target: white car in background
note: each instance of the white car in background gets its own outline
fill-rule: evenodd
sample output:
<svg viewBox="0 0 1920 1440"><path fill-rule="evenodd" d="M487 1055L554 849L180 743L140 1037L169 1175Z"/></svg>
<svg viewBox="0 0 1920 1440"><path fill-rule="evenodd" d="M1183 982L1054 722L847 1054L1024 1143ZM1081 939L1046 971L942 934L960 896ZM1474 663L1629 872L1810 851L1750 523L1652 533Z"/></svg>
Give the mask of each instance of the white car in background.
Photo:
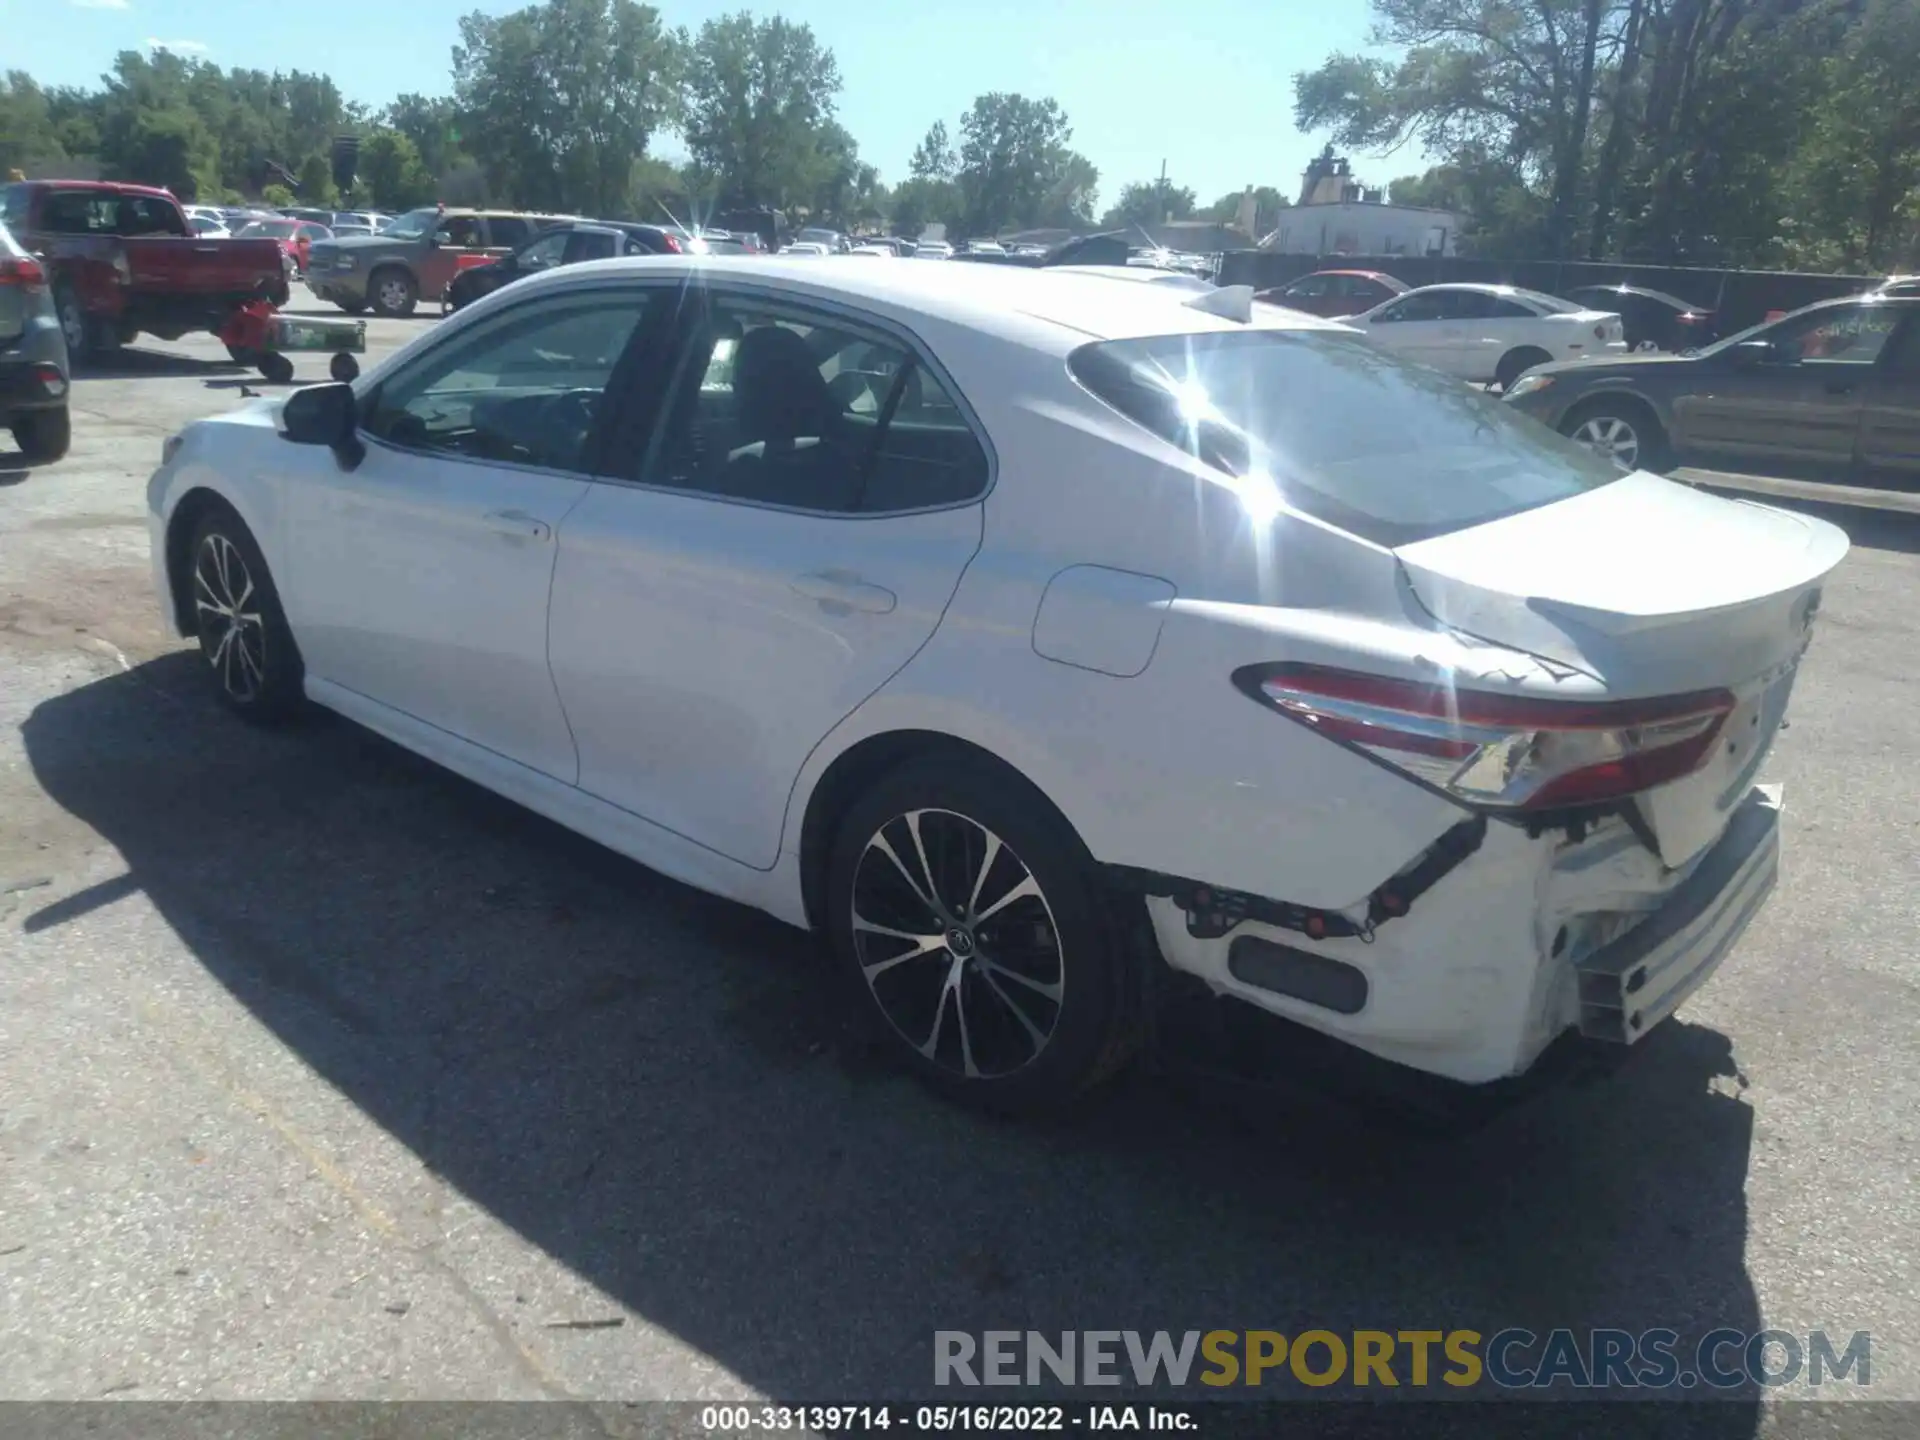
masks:
<svg viewBox="0 0 1920 1440"><path fill-rule="evenodd" d="M856 256L864 256L882 258L899 258L896 251L892 246L875 244L863 244L854 246L850 253Z"/></svg>
<svg viewBox="0 0 1920 1440"><path fill-rule="evenodd" d="M1376 344L1465 380L1507 386L1537 364L1627 354L1623 323L1618 313L1594 310L1539 292L1505 285L1450 283L1412 289L1342 323L1363 330Z"/></svg>
<svg viewBox="0 0 1920 1440"><path fill-rule="evenodd" d="M779 254L798 257L824 257L831 253L826 245L815 242L794 242L785 247Z"/></svg>
<svg viewBox="0 0 1920 1440"><path fill-rule="evenodd" d="M949 243L942 241L922 242L916 245L913 258L922 259L937 259L944 260L951 259L954 253L954 247Z"/></svg>
<svg viewBox="0 0 1920 1440"><path fill-rule="evenodd" d="M820 933L873 1026L901 1063L948 1093L1000 1110L1053 1106L1112 1073L1145 1037L1150 998L1176 983L1261 1008L1415 1069L1473 1084L1519 1074L1568 1031L1623 1046L1643 1038L1719 966L1776 881L1778 793L1754 787L1846 537L1827 523L1628 474L1484 393L1385 352L1340 325L1253 303L1246 286L1211 292L1014 266L855 266L743 256L723 268L652 256L547 270L472 304L357 380L261 399L171 436L148 488L154 580L169 623L198 641L210 687L240 716L268 722L314 701L665 874Z"/></svg>

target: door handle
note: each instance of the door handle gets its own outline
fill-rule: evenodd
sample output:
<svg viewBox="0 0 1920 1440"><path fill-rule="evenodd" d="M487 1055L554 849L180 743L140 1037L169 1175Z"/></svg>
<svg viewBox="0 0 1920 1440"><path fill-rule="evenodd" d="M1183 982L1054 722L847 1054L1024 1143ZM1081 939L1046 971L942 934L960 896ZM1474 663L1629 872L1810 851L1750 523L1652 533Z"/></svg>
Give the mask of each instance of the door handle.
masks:
<svg viewBox="0 0 1920 1440"><path fill-rule="evenodd" d="M855 610L867 613L882 614L890 613L897 607L897 597L892 591L863 581L849 573L833 571L802 575L792 582L793 591L829 609Z"/></svg>
<svg viewBox="0 0 1920 1440"><path fill-rule="evenodd" d="M489 526L503 534L538 540L547 540L552 533L549 525L524 511L516 509L506 509L487 513L484 517Z"/></svg>

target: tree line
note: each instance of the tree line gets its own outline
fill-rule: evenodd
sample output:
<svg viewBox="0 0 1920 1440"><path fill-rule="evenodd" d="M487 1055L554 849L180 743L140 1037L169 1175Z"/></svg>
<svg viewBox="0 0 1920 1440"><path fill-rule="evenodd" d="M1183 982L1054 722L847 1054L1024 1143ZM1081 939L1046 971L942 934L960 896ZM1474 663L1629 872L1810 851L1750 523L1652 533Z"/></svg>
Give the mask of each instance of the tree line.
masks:
<svg viewBox="0 0 1920 1440"><path fill-rule="evenodd" d="M1393 201L1463 210L1473 218L1464 240L1480 254L1505 257L1616 258L1666 263L1884 272L1920 260L1920 4L1915 0L1373 0L1374 42L1400 52L1394 60L1340 53L1295 78L1295 118L1302 128L1330 130L1340 145L1381 151L1412 139L1445 162L1390 186Z"/></svg>
<svg viewBox="0 0 1920 1440"><path fill-rule="evenodd" d="M166 51L120 53L99 87L44 87L20 70L0 80L0 171L87 162L107 177L165 186L189 201L371 206L395 211L427 203L508 203L530 209L660 221L739 207L774 207L817 222L914 234L935 222L962 236L1039 226L1083 227L1095 221L1100 172L1072 146L1072 124L1056 100L1001 93L980 95L957 120L952 141L945 121L934 122L897 187L886 186L835 113L843 82L834 56L806 25L743 11L709 20L695 30L670 28L658 10L637 0L546 0L504 15L471 14L459 21L447 95L407 94L376 110L349 99L328 75L229 68ZM1116 225L1195 216L1193 192L1158 182L1125 186L1103 218ZM339 135L359 137L356 173L346 194L336 184L331 149ZM669 164L656 151L669 132L678 135L686 161ZM1240 207L1235 193L1205 213L1231 222ZM1279 197L1263 189L1261 215L1270 217Z"/></svg>

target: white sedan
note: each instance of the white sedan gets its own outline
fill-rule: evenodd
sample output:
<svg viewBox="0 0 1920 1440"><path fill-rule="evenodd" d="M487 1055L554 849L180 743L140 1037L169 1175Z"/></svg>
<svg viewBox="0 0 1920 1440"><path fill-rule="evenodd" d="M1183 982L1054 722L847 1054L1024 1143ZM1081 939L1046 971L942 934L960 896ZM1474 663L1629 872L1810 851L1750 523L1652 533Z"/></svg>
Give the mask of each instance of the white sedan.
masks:
<svg viewBox="0 0 1920 1440"><path fill-rule="evenodd" d="M1177 982L1290 1018L1399 1064L1471 1084L1522 1073L1565 1032L1631 1045L1673 1011L1724 958L1776 879L1778 798L1752 783L1782 716L1825 578L1847 549L1835 527L1617 469L1476 390L1381 351L1341 326L1252 303L1245 287L1204 293L1012 266L857 266L745 256L723 267L652 257L554 269L492 294L356 380L258 401L170 437L149 488L154 576L169 623L197 641L220 699L259 722L318 703L659 871L822 934L856 999L903 1064L948 1093L997 1109L1052 1106L1113 1072L1148 1034L1148 1000Z"/></svg>
<svg viewBox="0 0 1920 1440"><path fill-rule="evenodd" d="M1510 286L1460 283L1432 285L1408 291L1342 323L1364 330L1376 344L1468 381L1508 386L1527 370L1546 363L1628 353L1622 321L1617 313L1592 310L1543 293Z"/></svg>

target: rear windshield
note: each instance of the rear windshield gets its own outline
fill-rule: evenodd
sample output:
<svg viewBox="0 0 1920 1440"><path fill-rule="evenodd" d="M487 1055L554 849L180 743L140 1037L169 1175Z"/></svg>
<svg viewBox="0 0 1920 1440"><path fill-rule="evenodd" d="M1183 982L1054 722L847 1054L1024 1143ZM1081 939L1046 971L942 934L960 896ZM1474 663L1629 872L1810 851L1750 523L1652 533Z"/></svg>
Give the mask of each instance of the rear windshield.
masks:
<svg viewBox="0 0 1920 1440"><path fill-rule="evenodd" d="M1475 388L1376 348L1363 337L1330 331L1263 330L1106 341L1082 346L1069 356L1069 370L1094 395L1148 430L1228 475L1273 487L1290 506L1376 544L1394 548L1565 499L1621 478L1617 467Z"/></svg>

